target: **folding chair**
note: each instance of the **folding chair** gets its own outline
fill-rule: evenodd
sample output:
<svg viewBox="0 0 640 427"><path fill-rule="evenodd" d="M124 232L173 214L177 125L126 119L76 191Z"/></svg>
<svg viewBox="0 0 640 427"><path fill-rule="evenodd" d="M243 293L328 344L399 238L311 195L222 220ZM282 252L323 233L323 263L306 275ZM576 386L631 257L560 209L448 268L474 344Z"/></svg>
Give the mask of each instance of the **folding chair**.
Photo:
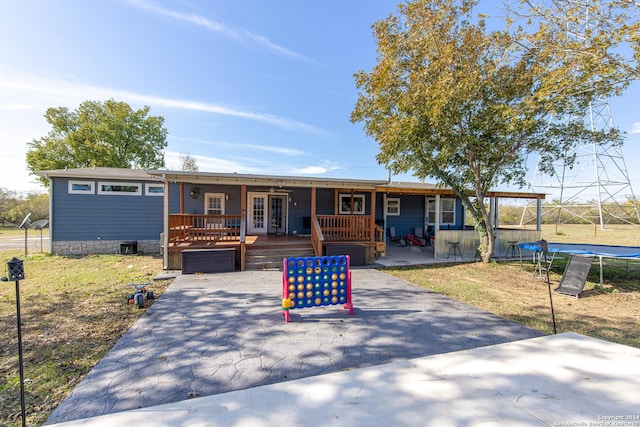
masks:
<svg viewBox="0 0 640 427"><path fill-rule="evenodd" d="M391 244L395 244L400 245L400 237L396 235L396 231L395 227L390 227L389 230L389 234L390 238L389 240Z"/></svg>
<svg viewBox="0 0 640 427"><path fill-rule="evenodd" d="M547 256L544 256L543 252L537 252L536 254L537 258L537 262L535 268L531 277L535 277L536 273L538 273L538 278L542 279L546 279L546 275L551 272L555 256L556 256L556 252L552 252L550 258L548 257L549 253L547 253Z"/></svg>
<svg viewBox="0 0 640 427"><path fill-rule="evenodd" d="M414 234L416 238L417 238L422 242L424 246L427 246L427 240L425 237L423 230L423 228L415 228L414 230Z"/></svg>

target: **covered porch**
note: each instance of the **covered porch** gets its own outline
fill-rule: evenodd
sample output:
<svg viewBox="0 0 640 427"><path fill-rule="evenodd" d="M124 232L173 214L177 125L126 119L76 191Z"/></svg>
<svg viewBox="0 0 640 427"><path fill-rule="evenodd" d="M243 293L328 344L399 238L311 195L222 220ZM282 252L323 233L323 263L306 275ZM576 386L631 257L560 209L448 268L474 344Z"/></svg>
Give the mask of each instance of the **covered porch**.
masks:
<svg viewBox="0 0 640 427"><path fill-rule="evenodd" d="M356 247L364 253L363 258L370 264L384 251L384 230L375 224L376 189L382 182L374 181L329 179L325 180L285 177L270 177L250 175L194 173L190 172L165 174L157 173L164 183L164 210L165 226L161 240L165 269L181 269L182 251L231 248L235 251L236 269L242 271L252 267L255 259L280 256L284 257L325 255L338 245ZM194 200L202 199L204 194L204 213L196 212L200 207L194 208ZM215 204L207 201L208 194L221 194ZM220 213L211 214L211 207L219 208ZM258 248L262 253L256 256ZM274 268L272 262L267 268Z"/></svg>
<svg viewBox="0 0 640 427"><path fill-rule="evenodd" d="M256 265L255 259L270 257L275 259L264 268L278 268L276 258L290 257L342 254L362 254L362 263L371 264L387 254L392 226L411 226L407 234L420 230L428 231L427 246L435 259L474 260L479 240L476 230L465 224L464 210L452 190L423 183L391 183L384 181L345 180L186 172L161 173L156 172L164 183L164 231L161 239L165 269L181 269L181 254L184 250L233 248L236 260L235 268L242 271ZM544 194L491 192L488 196L488 203L497 237L494 256L501 257L517 242L540 240L540 215L535 229L501 227L498 220L498 201L502 198L536 199L539 211ZM257 254L259 248L264 254Z"/></svg>

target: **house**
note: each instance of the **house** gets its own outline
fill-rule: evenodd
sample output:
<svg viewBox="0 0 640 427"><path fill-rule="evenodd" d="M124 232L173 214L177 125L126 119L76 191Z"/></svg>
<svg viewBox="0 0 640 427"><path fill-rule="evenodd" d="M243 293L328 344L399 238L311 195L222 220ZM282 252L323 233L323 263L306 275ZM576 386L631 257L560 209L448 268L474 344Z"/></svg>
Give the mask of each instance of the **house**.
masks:
<svg viewBox="0 0 640 427"><path fill-rule="evenodd" d="M433 242L435 257L447 257L447 242L457 242L464 253L475 253L476 233L467 226L462 205L452 190L425 183L397 183L389 181L242 174L106 168L73 169L41 171L36 174L50 179L50 249L52 253L64 255L137 251L163 253L165 269L180 269L186 257L219 250L232 251L235 269L277 267L283 256L329 255L347 252L355 264L371 263L384 252L392 229L402 236L426 231ZM497 220L498 200L505 197L535 199L539 205L545 195L532 193L494 192L489 194L492 213ZM503 245L512 240L539 240L539 224L536 230L504 230L498 235Z"/></svg>

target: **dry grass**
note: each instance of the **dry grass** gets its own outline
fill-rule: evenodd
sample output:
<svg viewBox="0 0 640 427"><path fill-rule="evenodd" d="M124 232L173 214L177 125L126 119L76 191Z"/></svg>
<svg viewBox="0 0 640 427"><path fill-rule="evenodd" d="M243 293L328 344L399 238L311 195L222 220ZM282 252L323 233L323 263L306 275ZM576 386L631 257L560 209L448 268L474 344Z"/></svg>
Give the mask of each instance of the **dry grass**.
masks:
<svg viewBox="0 0 640 427"><path fill-rule="evenodd" d="M131 256L109 255L78 257L63 257L38 254L24 259L25 279L20 282L20 292L26 386L27 420L29 425L38 425L44 422L50 413L144 312L128 304L125 298L130 289L124 284L148 282L162 269L162 259L151 256ZM19 425L20 412L15 289L14 282L1 282L0 292L0 425ZM154 282L151 288L158 296L167 287L169 282ZM22 257L22 251L0 252L3 263L15 256Z"/></svg>
<svg viewBox="0 0 640 427"><path fill-rule="evenodd" d="M532 276L533 266L529 261L521 268L519 262L501 262L486 264L478 263L394 269L385 270L392 274L424 287L450 296L501 316L547 333L553 332L548 285L544 281ZM571 331L640 348L640 260L627 262L618 260L605 259L603 288L599 288L599 268L596 262L592 267L583 292L579 298L558 294L552 294L558 333ZM637 245L640 241L640 226L609 226L607 230L595 230L593 226L562 225L557 232L555 226L544 226L543 238L553 242ZM552 290L559 285L566 261L557 258L550 279Z"/></svg>

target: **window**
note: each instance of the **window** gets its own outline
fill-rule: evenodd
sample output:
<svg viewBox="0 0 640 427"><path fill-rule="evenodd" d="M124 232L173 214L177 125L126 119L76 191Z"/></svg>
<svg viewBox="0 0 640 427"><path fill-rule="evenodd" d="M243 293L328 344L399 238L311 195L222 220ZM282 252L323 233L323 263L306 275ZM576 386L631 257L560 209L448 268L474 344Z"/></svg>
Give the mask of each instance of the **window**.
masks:
<svg viewBox="0 0 640 427"><path fill-rule="evenodd" d="M142 195L142 185L139 183L110 182L109 182L98 182L98 194L119 195Z"/></svg>
<svg viewBox="0 0 640 427"><path fill-rule="evenodd" d="M365 214L365 200L364 195L353 195L353 207L351 206L352 200L352 194L339 194L339 214Z"/></svg>
<svg viewBox="0 0 640 427"><path fill-rule="evenodd" d="M95 183L92 181L68 181L68 194L95 194Z"/></svg>
<svg viewBox="0 0 640 427"><path fill-rule="evenodd" d="M398 198L387 198L386 201L386 215L389 216L399 216L400 214L400 199Z"/></svg>
<svg viewBox="0 0 640 427"><path fill-rule="evenodd" d="M146 185L145 183L145 194L148 196L163 196L164 194L164 185L160 184L151 184L147 183Z"/></svg>
<svg viewBox="0 0 640 427"><path fill-rule="evenodd" d="M441 198L441 224L455 224L455 199L451 199Z"/></svg>
<svg viewBox="0 0 640 427"><path fill-rule="evenodd" d="M451 198L440 198L440 224L446 225L455 223L455 199ZM427 199L427 224L435 224L436 214L436 208L435 199Z"/></svg>
<svg viewBox="0 0 640 427"><path fill-rule="evenodd" d="M205 214L210 215L225 215L225 194L221 193L205 193Z"/></svg>

